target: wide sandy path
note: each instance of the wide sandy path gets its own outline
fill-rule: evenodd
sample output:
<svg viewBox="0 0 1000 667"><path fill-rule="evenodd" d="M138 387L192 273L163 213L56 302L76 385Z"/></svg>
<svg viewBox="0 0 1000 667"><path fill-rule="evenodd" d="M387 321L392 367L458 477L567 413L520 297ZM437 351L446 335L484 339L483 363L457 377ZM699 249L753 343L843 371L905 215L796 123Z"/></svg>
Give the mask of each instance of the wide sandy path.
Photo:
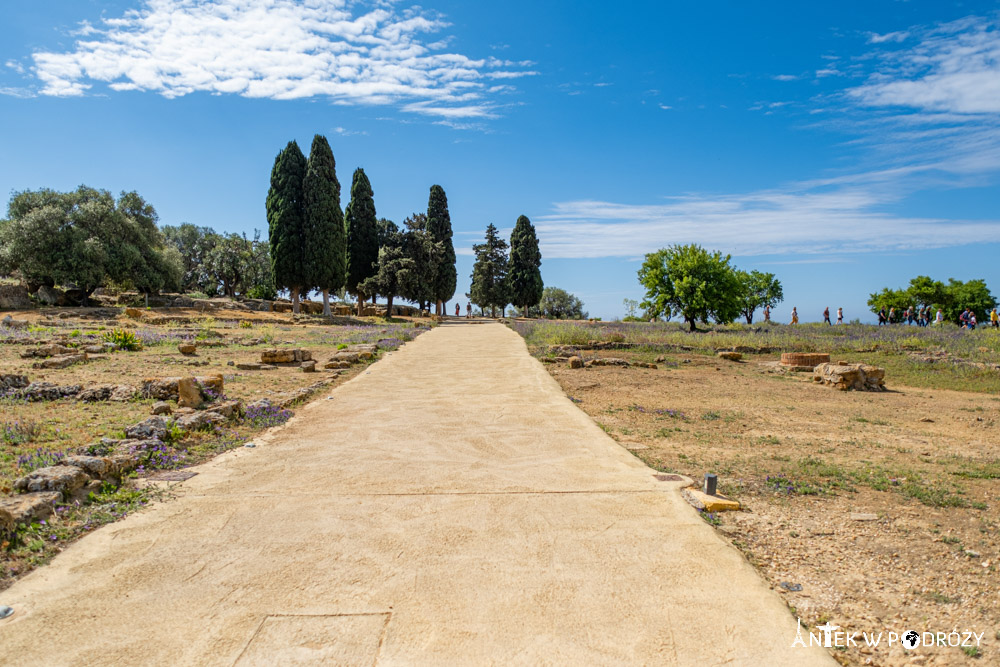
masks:
<svg viewBox="0 0 1000 667"><path fill-rule="evenodd" d="M677 482L662 482L572 404L515 333L499 324L447 324L420 337L308 407L254 450L242 448L198 468L199 475L182 485L179 498L94 532L2 594L0 600L17 611L0 625L0 665L214 665L339 664L349 665L564 664L832 665L820 649L790 648L797 627L789 611L748 564L680 499Z"/></svg>

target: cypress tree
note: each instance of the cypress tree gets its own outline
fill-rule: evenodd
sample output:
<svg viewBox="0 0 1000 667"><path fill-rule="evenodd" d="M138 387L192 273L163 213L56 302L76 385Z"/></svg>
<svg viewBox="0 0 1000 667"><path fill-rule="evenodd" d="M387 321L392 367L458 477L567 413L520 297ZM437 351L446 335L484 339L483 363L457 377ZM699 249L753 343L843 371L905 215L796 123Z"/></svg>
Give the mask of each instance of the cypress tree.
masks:
<svg viewBox="0 0 1000 667"><path fill-rule="evenodd" d="M534 227L528 218L522 214L518 219L512 233L510 247L510 263L508 276L510 297L513 304L521 309L523 315L527 315L528 309L540 303L543 290L543 283L540 271L541 256Z"/></svg>
<svg viewBox="0 0 1000 667"><path fill-rule="evenodd" d="M347 290L358 297L358 314L361 314L365 296L365 292L362 283L375 274L379 250L377 220L371 185L363 169L359 168L354 172L351 190L351 199L345 213L345 222L347 234Z"/></svg>
<svg viewBox="0 0 1000 667"><path fill-rule="evenodd" d="M294 139L276 156L271 175L271 184L266 200L267 218L269 226L269 242L271 253L271 268L277 288L287 288L290 292L293 304L293 312L298 313L300 292L311 287L308 270L303 253L305 245L305 212L303 198L303 181L306 169L306 160Z"/></svg>
<svg viewBox="0 0 1000 667"><path fill-rule="evenodd" d="M325 316L330 317L329 292L339 290L344 284L346 276L346 235L343 213L340 207L340 185L335 172L335 159L326 137L316 134L313 140L303 183L306 228L304 252L311 283L322 291Z"/></svg>
<svg viewBox="0 0 1000 667"><path fill-rule="evenodd" d="M434 289L434 297L436 301L436 311L438 315L444 315L445 305L454 295L457 284L456 256L452 240L453 234L446 194L441 185L433 185L430 190L427 214L427 230L434 241L443 244L443 253L437 267Z"/></svg>
<svg viewBox="0 0 1000 667"><path fill-rule="evenodd" d="M484 308L490 307L494 318L497 306L504 309L509 302L507 275L508 265L507 242L499 237L496 227L491 223L486 230L485 243L472 246L476 256L471 279L470 297L472 302Z"/></svg>

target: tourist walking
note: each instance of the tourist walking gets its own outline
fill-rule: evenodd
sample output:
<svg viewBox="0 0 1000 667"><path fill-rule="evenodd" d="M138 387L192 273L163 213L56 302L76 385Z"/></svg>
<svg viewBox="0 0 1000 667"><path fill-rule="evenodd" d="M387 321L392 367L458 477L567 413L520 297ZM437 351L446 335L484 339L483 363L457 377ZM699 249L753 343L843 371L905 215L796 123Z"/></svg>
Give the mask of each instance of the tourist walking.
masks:
<svg viewBox="0 0 1000 667"><path fill-rule="evenodd" d="M878 325L881 326L887 324L887 317L886 312L883 306L878 313Z"/></svg>
<svg viewBox="0 0 1000 667"><path fill-rule="evenodd" d="M890 307L888 315L888 324L891 324L895 322L896 318L896 310L894 307Z"/></svg>
<svg viewBox="0 0 1000 667"><path fill-rule="evenodd" d="M943 311L939 308L937 311L935 320L935 324L939 324L938 325L942 324L944 320L943 315Z"/></svg>
<svg viewBox="0 0 1000 667"><path fill-rule="evenodd" d="M1000 328L1000 317L998 317L997 309L994 307L990 314L990 320L992 328Z"/></svg>
<svg viewBox="0 0 1000 667"><path fill-rule="evenodd" d="M766 322L770 322L770 318L771 310L769 305L765 305L763 312L764 316L764 321Z"/></svg>
<svg viewBox="0 0 1000 667"><path fill-rule="evenodd" d="M843 324L843 311L842 307L838 307L837 312L837 324L839 325Z"/></svg>
<svg viewBox="0 0 1000 667"><path fill-rule="evenodd" d="M456 302L455 309L455 317L459 317L460 315L460 304Z"/></svg>
<svg viewBox="0 0 1000 667"><path fill-rule="evenodd" d="M471 319L472 315L471 302L467 302L466 310L467 316L466 314L467 319Z"/></svg>
<svg viewBox="0 0 1000 667"><path fill-rule="evenodd" d="M796 307L793 307L791 317L791 324L798 324L799 320L797 309Z"/></svg>
<svg viewBox="0 0 1000 667"><path fill-rule="evenodd" d="M830 325L832 324L830 318L830 311L828 306L824 309L823 315L824 319L824 323Z"/></svg>

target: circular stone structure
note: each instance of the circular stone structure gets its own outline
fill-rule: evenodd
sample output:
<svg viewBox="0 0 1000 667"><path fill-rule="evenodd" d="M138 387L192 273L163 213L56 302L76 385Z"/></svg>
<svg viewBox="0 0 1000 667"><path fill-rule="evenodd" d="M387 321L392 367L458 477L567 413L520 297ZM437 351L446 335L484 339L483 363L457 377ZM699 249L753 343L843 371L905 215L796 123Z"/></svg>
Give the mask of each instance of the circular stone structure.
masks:
<svg viewBox="0 0 1000 667"><path fill-rule="evenodd" d="M788 366L804 366L814 367L824 363L830 363L830 353L782 353L781 358L781 364Z"/></svg>

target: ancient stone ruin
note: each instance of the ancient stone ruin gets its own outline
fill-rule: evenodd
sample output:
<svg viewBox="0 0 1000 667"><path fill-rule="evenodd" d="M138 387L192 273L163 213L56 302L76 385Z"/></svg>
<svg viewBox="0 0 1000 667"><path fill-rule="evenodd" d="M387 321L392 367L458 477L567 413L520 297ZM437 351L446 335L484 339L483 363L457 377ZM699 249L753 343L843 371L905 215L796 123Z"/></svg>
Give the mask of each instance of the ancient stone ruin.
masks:
<svg viewBox="0 0 1000 667"><path fill-rule="evenodd" d="M885 391L884 379L885 369L866 364L841 362L836 364L826 363L818 365L814 370L813 381L844 391L852 390L865 391Z"/></svg>

